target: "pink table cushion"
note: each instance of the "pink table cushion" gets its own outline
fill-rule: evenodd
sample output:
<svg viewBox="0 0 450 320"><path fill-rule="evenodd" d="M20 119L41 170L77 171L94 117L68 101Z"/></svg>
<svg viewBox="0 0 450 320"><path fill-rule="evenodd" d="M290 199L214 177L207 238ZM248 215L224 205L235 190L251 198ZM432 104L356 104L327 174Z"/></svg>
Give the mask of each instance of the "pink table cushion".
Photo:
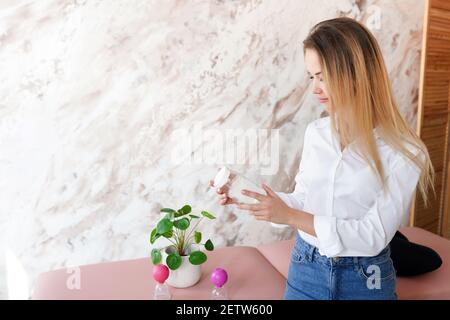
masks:
<svg viewBox="0 0 450 320"><path fill-rule="evenodd" d="M287 279L291 253L293 247L295 243L295 239L280 241L276 243L257 247L260 252L275 268L275 269Z"/></svg>
<svg viewBox="0 0 450 320"><path fill-rule="evenodd" d="M170 288L174 299L208 299L212 286L210 282L210 275L213 269L217 267L223 268L228 272L229 278L227 285L230 299L282 299L294 240L286 240L274 244L261 246L257 248L247 247L230 247L217 249L208 253L208 261L202 266L203 274L200 282L191 288L181 289ZM152 277L152 264L148 258L134 260L88 265L80 267L81 283L81 290L69 290L65 282L71 275L64 269L44 273L39 276L33 298L38 299L152 299L155 283ZM402 277L397 277L397 292L400 299L450 299L450 241L422 229L416 228L404 228L400 231L412 241L433 248L441 257L444 263L438 270L419 276L406 278Z"/></svg>
<svg viewBox="0 0 450 320"><path fill-rule="evenodd" d="M397 277L397 292L399 299L450 299L450 240L444 238L422 229L414 227L405 227L400 230L410 241L427 246L435 250L441 256L443 263L441 267L435 271L414 277ZM272 263L277 270L287 279L291 251L294 244L295 240L286 240L270 245L261 246L257 248L265 258Z"/></svg>
<svg viewBox="0 0 450 320"><path fill-rule="evenodd" d="M69 290L66 284L67 280L71 275L67 273L65 268L41 274L38 278L35 290L32 299L152 299L155 282L152 277L152 270L153 266L149 258L81 266L80 269L81 282L79 291L75 289ZM229 279L226 285L230 299L255 299L259 300L282 299L285 286L285 279L259 252L256 248L248 247L228 247L216 249L212 252L208 252L208 261L202 265L202 278L195 286L183 289L169 287L174 299L191 300L189 299L208 300L213 286L210 279L211 272L217 267L221 267L227 271Z"/></svg>

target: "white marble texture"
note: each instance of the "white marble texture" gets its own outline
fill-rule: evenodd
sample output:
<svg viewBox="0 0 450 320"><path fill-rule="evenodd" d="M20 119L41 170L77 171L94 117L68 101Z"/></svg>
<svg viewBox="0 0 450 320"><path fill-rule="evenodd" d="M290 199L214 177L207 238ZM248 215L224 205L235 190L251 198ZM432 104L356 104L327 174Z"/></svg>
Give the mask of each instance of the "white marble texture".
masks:
<svg viewBox="0 0 450 320"><path fill-rule="evenodd" d="M303 132L307 123L321 116L323 109L311 95L305 73L301 43L311 26L321 20L346 15L371 24L380 13L380 25L374 24L373 30L383 49L395 92L403 113L413 126L416 119L423 8L423 0L342 0L338 1L320 0L211 1L201 0L40 0L32 1L0 0L0 250L8 247L15 253L27 271L32 285L38 273L60 267L149 256L148 236L162 206L179 207L186 203L192 204L195 211L206 209L216 214L218 219L201 227L204 233L211 236L217 246L256 245L290 237L294 231L273 229L266 223L237 219L231 210L217 206L213 192L207 192L207 183L217 169L217 165L192 161L194 156L218 146L219 140L195 141L192 157L188 153L180 164L176 162L172 153L187 146L182 137L174 138L175 129L190 130L195 123L204 129L260 129L279 130L278 170L261 178L278 191L292 191L303 142ZM0 260L0 298L6 298L4 261ZM244 172L259 171L261 164L245 167Z"/></svg>

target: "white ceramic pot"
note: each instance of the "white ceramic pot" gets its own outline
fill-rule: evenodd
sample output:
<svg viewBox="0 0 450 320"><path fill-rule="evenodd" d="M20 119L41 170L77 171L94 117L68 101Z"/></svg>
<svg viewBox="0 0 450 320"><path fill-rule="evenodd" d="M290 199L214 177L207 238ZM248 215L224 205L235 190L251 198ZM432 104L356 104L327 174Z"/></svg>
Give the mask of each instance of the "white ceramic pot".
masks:
<svg viewBox="0 0 450 320"><path fill-rule="evenodd" d="M182 256L182 264L178 269L174 270L169 269L169 276L166 282L169 285L176 288L186 288L194 285L200 280L201 276L201 265L195 265L191 264L187 256ZM162 250L162 263L166 264L166 259L168 255L174 251L174 247L167 247Z"/></svg>

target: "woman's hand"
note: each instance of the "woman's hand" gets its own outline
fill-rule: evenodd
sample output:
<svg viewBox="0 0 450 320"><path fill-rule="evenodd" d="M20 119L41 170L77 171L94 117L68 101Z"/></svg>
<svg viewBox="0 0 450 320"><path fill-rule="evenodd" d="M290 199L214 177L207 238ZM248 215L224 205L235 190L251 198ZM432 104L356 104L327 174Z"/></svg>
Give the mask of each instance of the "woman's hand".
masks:
<svg viewBox="0 0 450 320"><path fill-rule="evenodd" d="M265 184L262 184L263 189L266 191L267 195L263 195L259 193L246 190L242 190L242 193L247 196L255 199L260 202L257 204L245 204L239 203L238 206L240 209L247 210L258 220L262 220L279 224L289 224L291 212L291 208L285 204L285 202L269 187Z"/></svg>
<svg viewBox="0 0 450 320"><path fill-rule="evenodd" d="M216 189L216 193L218 194L219 200L219 204L222 205L227 205L237 203L232 198L228 196L229 186L227 185L224 186ZM214 181L212 180L209 181L209 186L212 187L214 187Z"/></svg>

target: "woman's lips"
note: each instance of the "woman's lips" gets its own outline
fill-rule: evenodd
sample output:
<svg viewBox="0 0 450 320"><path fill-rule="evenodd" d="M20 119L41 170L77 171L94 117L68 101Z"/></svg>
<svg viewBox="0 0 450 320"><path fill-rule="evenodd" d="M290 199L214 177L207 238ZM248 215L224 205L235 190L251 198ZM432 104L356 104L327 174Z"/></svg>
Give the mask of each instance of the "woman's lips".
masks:
<svg viewBox="0 0 450 320"><path fill-rule="evenodd" d="M324 103L328 101L328 98L319 98L320 103Z"/></svg>

